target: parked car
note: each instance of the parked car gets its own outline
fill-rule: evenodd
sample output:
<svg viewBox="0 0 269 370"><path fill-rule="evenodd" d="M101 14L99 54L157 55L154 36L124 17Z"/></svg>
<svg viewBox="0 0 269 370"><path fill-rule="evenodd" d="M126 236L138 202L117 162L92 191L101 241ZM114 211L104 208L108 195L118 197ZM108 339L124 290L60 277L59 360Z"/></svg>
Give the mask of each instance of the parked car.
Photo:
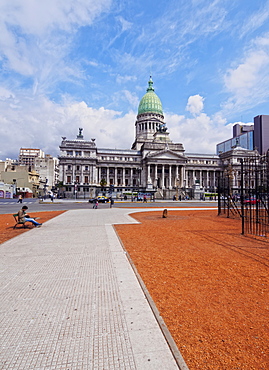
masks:
<svg viewBox="0 0 269 370"><path fill-rule="evenodd" d="M105 203L109 202L109 198L104 196L97 196L96 198L93 198L89 199L89 202L92 203L94 203L97 199L99 203Z"/></svg>
<svg viewBox="0 0 269 370"><path fill-rule="evenodd" d="M260 202L259 198L258 201L255 197L251 197L244 200L245 205L246 204L255 204Z"/></svg>

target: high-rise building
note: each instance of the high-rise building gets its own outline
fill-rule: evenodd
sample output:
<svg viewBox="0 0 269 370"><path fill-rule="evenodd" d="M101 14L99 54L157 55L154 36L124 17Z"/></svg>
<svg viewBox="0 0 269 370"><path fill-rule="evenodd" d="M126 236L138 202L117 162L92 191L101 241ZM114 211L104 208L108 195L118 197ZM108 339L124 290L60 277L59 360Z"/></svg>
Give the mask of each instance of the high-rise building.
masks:
<svg viewBox="0 0 269 370"><path fill-rule="evenodd" d="M30 148L20 148L19 160L19 164L29 166L29 167L34 166L35 159L38 158L43 158L45 157L45 153L40 149Z"/></svg>
<svg viewBox="0 0 269 370"><path fill-rule="evenodd" d="M254 118L254 148L256 148L261 155L267 154L266 153L269 148L269 115L259 115Z"/></svg>
<svg viewBox="0 0 269 370"><path fill-rule="evenodd" d="M250 125L236 124L233 127L233 138L228 139L223 142L217 144L216 149L218 155L225 153L237 147L250 150L257 150L260 155L264 155L269 148L269 115L261 115L254 117L254 125Z"/></svg>

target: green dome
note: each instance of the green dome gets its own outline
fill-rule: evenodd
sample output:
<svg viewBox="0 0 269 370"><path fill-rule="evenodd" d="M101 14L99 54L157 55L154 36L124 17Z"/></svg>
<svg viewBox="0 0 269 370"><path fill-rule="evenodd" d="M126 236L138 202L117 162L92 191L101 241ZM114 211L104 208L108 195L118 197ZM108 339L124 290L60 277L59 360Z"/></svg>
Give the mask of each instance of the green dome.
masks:
<svg viewBox="0 0 269 370"><path fill-rule="evenodd" d="M139 114L148 113L152 113L159 114L163 115L162 104L159 98L154 91L152 78L150 77L148 84L149 85L146 93L141 100L138 109L138 116Z"/></svg>

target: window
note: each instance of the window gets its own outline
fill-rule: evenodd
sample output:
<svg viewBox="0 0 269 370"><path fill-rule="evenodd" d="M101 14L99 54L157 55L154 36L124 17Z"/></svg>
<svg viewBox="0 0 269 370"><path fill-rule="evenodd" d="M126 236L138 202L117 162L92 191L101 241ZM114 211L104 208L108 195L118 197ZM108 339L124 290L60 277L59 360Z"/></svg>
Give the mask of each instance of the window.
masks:
<svg viewBox="0 0 269 370"><path fill-rule="evenodd" d="M71 176L67 176L67 183L71 183Z"/></svg>
<svg viewBox="0 0 269 370"><path fill-rule="evenodd" d="M76 183L80 183L80 177L78 176L76 176Z"/></svg>
<svg viewBox="0 0 269 370"><path fill-rule="evenodd" d="M68 156L72 156L73 155L73 151L68 150L67 153Z"/></svg>
<svg viewBox="0 0 269 370"><path fill-rule="evenodd" d="M87 166L85 166L85 170L88 171L89 167Z"/></svg>
<svg viewBox="0 0 269 370"><path fill-rule="evenodd" d="M81 151L75 151L75 155L77 156L81 156Z"/></svg>
<svg viewBox="0 0 269 370"><path fill-rule="evenodd" d="M76 170L80 170L80 166L76 166Z"/></svg>
<svg viewBox="0 0 269 370"><path fill-rule="evenodd" d="M67 167L68 170L71 170L72 168L71 164L70 166L69 164Z"/></svg>
<svg viewBox="0 0 269 370"><path fill-rule="evenodd" d="M88 176L85 176L84 181L84 183L88 184L89 182Z"/></svg>

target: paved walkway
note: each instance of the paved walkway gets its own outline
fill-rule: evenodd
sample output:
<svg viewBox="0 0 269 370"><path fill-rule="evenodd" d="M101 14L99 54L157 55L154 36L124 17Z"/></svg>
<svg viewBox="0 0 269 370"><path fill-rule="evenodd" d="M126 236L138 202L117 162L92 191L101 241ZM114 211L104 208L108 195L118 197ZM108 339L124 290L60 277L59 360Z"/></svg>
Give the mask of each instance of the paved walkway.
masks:
<svg viewBox="0 0 269 370"><path fill-rule="evenodd" d="M0 245L0 289L1 295L0 318L0 369L28 369L61 369L80 370L84 369L111 370L117 369L158 370L188 369L179 353L175 353L176 361L155 317L135 274L115 233L112 225L118 223L135 223L136 221L127 214L132 210L116 209L80 210L69 211L47 222L40 228L34 229Z"/></svg>

